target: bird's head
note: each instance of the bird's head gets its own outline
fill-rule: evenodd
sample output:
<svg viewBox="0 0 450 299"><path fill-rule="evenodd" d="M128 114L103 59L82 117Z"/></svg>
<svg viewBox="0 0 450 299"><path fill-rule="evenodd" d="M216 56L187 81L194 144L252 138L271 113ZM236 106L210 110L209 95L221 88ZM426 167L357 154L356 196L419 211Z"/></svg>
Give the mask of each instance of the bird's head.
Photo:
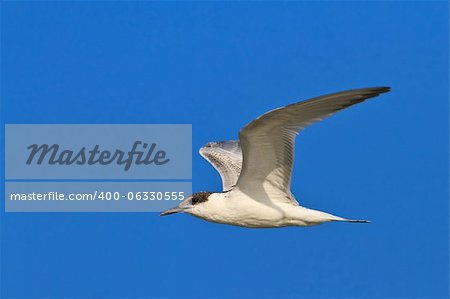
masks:
<svg viewBox="0 0 450 299"><path fill-rule="evenodd" d="M178 206L167 210L162 212L160 216L170 215L171 214L183 212L195 215L199 214L200 210L201 210L204 203L208 201L209 197L212 193L213 192L206 192L202 191L204 192L199 192L192 195L183 200Z"/></svg>

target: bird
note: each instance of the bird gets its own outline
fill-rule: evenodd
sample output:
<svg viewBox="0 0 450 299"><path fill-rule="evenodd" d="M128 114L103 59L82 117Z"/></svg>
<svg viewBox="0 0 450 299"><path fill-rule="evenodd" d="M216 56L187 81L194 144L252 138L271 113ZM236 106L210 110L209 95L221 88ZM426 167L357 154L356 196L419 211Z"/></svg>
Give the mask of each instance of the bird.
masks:
<svg viewBox="0 0 450 299"><path fill-rule="evenodd" d="M299 227L312 226L330 222L368 223L368 220L357 220L345 218L321 211L308 208L299 204L295 197L291 192L291 178L293 169L295 141L297 135L307 127L353 105L360 103L390 91L390 87L373 87L348 90L325 95L288 105L268 112L255 119L242 128L239 133L239 140L231 140L219 142L211 142L202 147L199 152L220 174L222 181L222 191L217 192L201 191L187 197L176 207L166 210L159 215L163 216L178 213L186 213L207 221L249 228L271 228L295 226Z"/></svg>

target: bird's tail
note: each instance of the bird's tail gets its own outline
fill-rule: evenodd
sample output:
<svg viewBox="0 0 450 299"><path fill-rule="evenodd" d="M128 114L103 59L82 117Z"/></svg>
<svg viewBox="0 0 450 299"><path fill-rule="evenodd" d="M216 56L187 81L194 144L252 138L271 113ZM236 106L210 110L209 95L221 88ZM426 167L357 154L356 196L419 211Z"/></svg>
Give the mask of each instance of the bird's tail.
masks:
<svg viewBox="0 0 450 299"><path fill-rule="evenodd" d="M369 223L372 221L366 220L358 220L346 219L342 219L344 220L340 220L338 221L343 221L353 223Z"/></svg>
<svg viewBox="0 0 450 299"><path fill-rule="evenodd" d="M321 222L337 221L342 222L361 223L370 223L370 221L368 220L359 220L349 219L338 216L323 212L319 211L315 211L314 216L315 214L316 220L319 219L319 221L317 222L323 223Z"/></svg>
<svg viewBox="0 0 450 299"><path fill-rule="evenodd" d="M329 216L329 220L332 221L346 222L355 223L370 223L370 221L368 220L359 220L349 219L334 215L328 214Z"/></svg>

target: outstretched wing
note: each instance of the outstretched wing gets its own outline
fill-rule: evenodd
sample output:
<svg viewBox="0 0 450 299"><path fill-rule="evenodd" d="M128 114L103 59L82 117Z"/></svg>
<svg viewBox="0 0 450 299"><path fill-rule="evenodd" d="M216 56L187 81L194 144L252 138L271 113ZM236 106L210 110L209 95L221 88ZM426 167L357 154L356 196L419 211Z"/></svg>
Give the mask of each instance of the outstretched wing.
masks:
<svg viewBox="0 0 450 299"><path fill-rule="evenodd" d="M283 107L269 112L252 121L241 130L239 135L243 156L243 167L236 185L239 189L255 198L261 197L262 192L271 193L270 198L285 202L294 203L285 195L290 193L291 178L294 156L295 137L304 128L350 106L364 101L390 90L388 87L377 87L351 90L327 95Z"/></svg>
<svg viewBox="0 0 450 299"><path fill-rule="evenodd" d="M222 179L223 191L229 191L236 183L240 174L242 165L242 154L239 141L235 140L230 140L232 141L211 142L202 147L199 151L200 155L213 165L213 166L219 173Z"/></svg>

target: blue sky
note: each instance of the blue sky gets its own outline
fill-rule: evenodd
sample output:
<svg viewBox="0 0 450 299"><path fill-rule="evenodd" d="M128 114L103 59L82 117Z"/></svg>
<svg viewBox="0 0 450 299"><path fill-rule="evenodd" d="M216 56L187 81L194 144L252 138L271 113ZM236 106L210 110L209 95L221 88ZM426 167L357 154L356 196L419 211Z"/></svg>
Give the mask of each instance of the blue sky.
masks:
<svg viewBox="0 0 450 299"><path fill-rule="evenodd" d="M306 130L297 141L295 170L292 188L301 204L351 218L366 218L374 221L367 225L333 223L316 227L254 230L209 223L183 214L162 218L155 213L6 213L1 208L1 295L6 298L219 297L268 297L313 298L448 297L448 224L448 3L442 2L188 2L42 2L6 1L1 3L1 123L192 123L194 152L208 141L236 138L238 130L249 121L270 109L318 95L347 89L383 85L392 86L392 92L341 113ZM193 155L193 190L220 190L219 175L199 155Z"/></svg>

